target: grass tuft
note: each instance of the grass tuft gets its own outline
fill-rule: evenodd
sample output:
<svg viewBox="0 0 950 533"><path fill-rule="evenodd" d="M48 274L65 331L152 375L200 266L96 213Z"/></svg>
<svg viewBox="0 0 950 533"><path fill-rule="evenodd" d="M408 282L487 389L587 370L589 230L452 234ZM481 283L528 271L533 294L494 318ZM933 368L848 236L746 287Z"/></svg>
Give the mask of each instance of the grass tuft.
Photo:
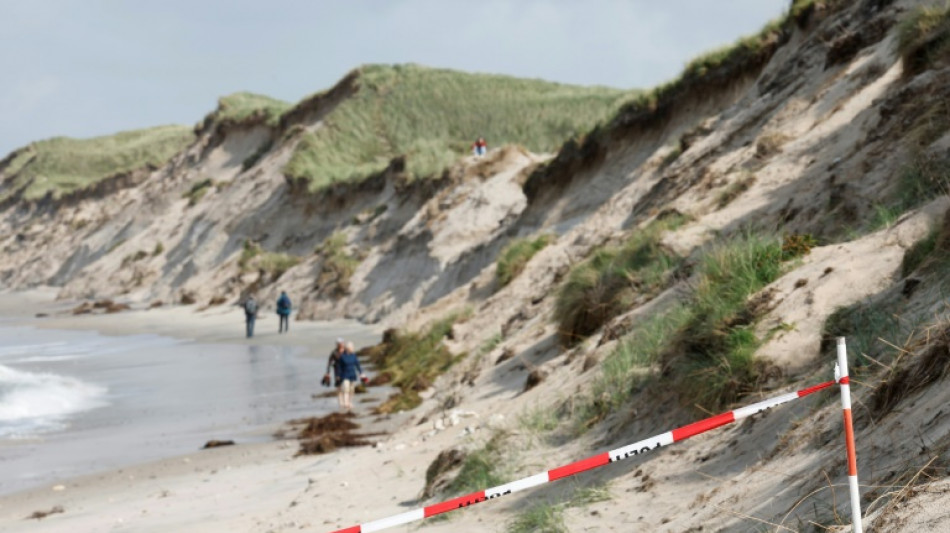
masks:
<svg viewBox="0 0 950 533"><path fill-rule="evenodd" d="M937 228L933 228L924 238L918 241L906 251L901 263L901 276L906 277L916 271L935 250L940 233Z"/></svg>
<svg viewBox="0 0 950 533"><path fill-rule="evenodd" d="M501 253L497 263L496 279L500 287L506 286L523 271L530 259L554 240L554 236L545 234L533 239L527 238L518 239L508 244Z"/></svg>
<svg viewBox="0 0 950 533"><path fill-rule="evenodd" d="M721 191L717 197L717 206L720 210L728 205L739 196L750 188L755 183L756 179L755 175L750 172L745 172L740 178L730 183Z"/></svg>
<svg viewBox="0 0 950 533"><path fill-rule="evenodd" d="M663 312L644 319L627 334L601 365L601 376L596 379L588 396L573 407L574 431L582 433L623 405L642 382L655 375L650 370L659 366L660 372L683 402L710 411L716 410L755 390L764 375L764 366L753 357L761 342L752 330L764 306L765 300L748 298L782 275L784 261L796 255L783 254L781 241L774 237L745 233L720 242L704 254L698 261L696 280L688 298Z"/></svg>
<svg viewBox="0 0 950 533"><path fill-rule="evenodd" d="M208 178L196 182L187 192L182 194L182 198L188 198L188 206L194 206L206 195L215 184L212 179Z"/></svg>
<svg viewBox="0 0 950 533"><path fill-rule="evenodd" d="M301 257L283 253L263 251L259 244L249 240L245 240L244 244L238 265L242 272L257 270L267 274L272 282L281 277L285 272L302 261Z"/></svg>
<svg viewBox="0 0 950 533"><path fill-rule="evenodd" d="M898 30L898 49L904 65L905 74L912 75L919 73L950 57L950 2L943 7L929 6L922 6L917 8L901 21Z"/></svg>
<svg viewBox="0 0 950 533"><path fill-rule="evenodd" d="M864 300L849 306L838 308L828 316L823 327L822 343L825 351L832 351L836 338L842 336L847 338L849 353L854 356L856 366L865 366L869 364L869 357L879 361L889 360L895 351L888 343L901 345L906 329L899 318L898 303L894 300L881 302L869 300ZM881 342L882 338L888 342Z"/></svg>
<svg viewBox="0 0 950 533"><path fill-rule="evenodd" d="M321 272L316 283L322 288L329 288L329 292L338 296L346 295L349 291L351 277L362 260L348 251L346 235L341 232L337 232L328 237L315 251L323 257L323 262L321 266Z"/></svg>
<svg viewBox="0 0 950 533"><path fill-rule="evenodd" d="M516 516L513 520L509 522L506 529L508 533L534 533L538 532L551 533L569 533L563 517L563 506L549 503L537 503L529 507Z"/></svg>
<svg viewBox="0 0 950 533"><path fill-rule="evenodd" d="M500 466L502 461L502 451L507 434L501 432L495 434L483 447L466 455L458 474L446 487L446 492L456 494L466 494L504 483Z"/></svg>
<svg viewBox="0 0 950 533"><path fill-rule="evenodd" d="M655 222L638 231L622 246L608 246L595 251L589 258L572 269L567 281L559 290L555 307L555 317L559 324L559 336L563 345L571 346L595 332L610 320L629 309L638 296L650 298L671 282L673 271L681 264L681 258L666 249L660 242L663 232L680 226L685 220L683 216L675 215Z"/></svg>
<svg viewBox="0 0 950 533"><path fill-rule="evenodd" d="M782 259L786 261L809 254L812 249L820 244L811 234L801 234L793 233L785 236L783 240L781 249L782 255Z"/></svg>
<svg viewBox="0 0 950 533"><path fill-rule="evenodd" d="M454 323L459 319L459 315L454 314L432 324L427 330L416 332L392 332L385 337L383 342L367 351L370 360L376 367L382 377L400 391L380 405L377 410L382 413L391 413L414 408L422 402L419 392L429 388L436 378L466 355L453 355L442 341L449 334Z"/></svg>
<svg viewBox="0 0 950 533"><path fill-rule="evenodd" d="M218 100L218 108L212 115L212 119L220 122L241 123L260 121L269 126L276 127L282 114L291 108L291 104L286 102L263 95L246 92L240 92L223 97Z"/></svg>

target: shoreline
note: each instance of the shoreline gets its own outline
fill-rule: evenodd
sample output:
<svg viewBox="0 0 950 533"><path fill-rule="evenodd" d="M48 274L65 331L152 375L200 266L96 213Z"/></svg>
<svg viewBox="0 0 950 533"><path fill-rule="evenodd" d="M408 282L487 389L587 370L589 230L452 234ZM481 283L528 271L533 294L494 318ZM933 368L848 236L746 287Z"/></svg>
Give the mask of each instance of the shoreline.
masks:
<svg viewBox="0 0 950 533"><path fill-rule="evenodd" d="M252 440L218 448L203 450L196 446L195 451L74 476L66 476L49 483L0 495L0 521L35 532L37 525L52 526L58 522L78 531L106 529L101 521L87 516L113 509L125 498L128 506L156 499L163 500L197 483L215 485L213 478L226 478L230 475L255 477L254 484L287 484L280 481L290 477L283 467L290 467L292 471L309 471L335 465L345 448L328 454L295 458L300 442L295 438L277 438L275 433L286 428L293 415L288 413L252 430ZM236 344L271 347L292 347L302 352L304 357L323 359L333 346L316 342L316 333L325 339L328 325L338 335L362 345L378 342L381 329L345 320L320 323L303 321L291 322L291 333L278 335L276 316L271 333L269 325L259 318L254 339L244 339L243 315L238 308L227 307L198 311L192 306L177 306L146 310L131 310L113 314L76 316L65 314L75 306L74 302L55 301L49 288L17 293L0 293L0 327L28 326L42 329L93 331L103 336L116 337L148 334L169 337L195 344ZM389 388L379 387L360 397L354 405L360 432L391 434L399 427L400 416L371 418L366 399L375 405L386 397ZM38 520L26 519L31 513L49 511L57 507L65 510ZM207 530L205 517L195 520L194 531ZM313 398L325 392L319 383L313 383ZM117 527L131 519L117 519L108 527ZM175 530L189 530L180 521L176 520ZM249 530L246 523L233 525L238 530ZM76 516L78 510L97 525ZM312 416L323 416L325 412L314 408ZM4 443L2 448L14 449L18 444ZM48 313L46 317L23 316L27 314ZM282 491L278 500L293 495Z"/></svg>

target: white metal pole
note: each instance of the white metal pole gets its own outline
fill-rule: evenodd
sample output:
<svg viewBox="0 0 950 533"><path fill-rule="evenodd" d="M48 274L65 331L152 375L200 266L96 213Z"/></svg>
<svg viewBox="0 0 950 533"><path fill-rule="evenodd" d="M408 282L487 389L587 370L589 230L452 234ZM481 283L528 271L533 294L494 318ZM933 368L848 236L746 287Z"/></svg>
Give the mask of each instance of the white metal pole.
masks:
<svg viewBox="0 0 950 533"><path fill-rule="evenodd" d="M840 386L844 423L848 464L848 475L853 525L851 530L855 533L863 533L862 516L857 471L855 444L852 417L846 342L845 337L837 337L837 358L836 379Z"/></svg>

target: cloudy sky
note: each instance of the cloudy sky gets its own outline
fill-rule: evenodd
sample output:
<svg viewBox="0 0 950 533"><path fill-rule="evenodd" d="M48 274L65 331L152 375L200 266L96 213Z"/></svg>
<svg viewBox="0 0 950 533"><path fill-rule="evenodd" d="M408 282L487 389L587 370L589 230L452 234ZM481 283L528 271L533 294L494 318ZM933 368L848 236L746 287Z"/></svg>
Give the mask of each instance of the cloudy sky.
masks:
<svg viewBox="0 0 950 533"><path fill-rule="evenodd" d="M366 63L413 63L471 71L499 73L579 84L598 84L625 88L648 87L675 76L692 56L758 30L766 21L782 14L790 0L470 0L269 0L171 0L149 1L95 0L0 0L0 73L0 156L31 141L61 135L84 137L168 123L194 124L215 107L218 96L245 90L294 101L329 86L354 66Z"/></svg>

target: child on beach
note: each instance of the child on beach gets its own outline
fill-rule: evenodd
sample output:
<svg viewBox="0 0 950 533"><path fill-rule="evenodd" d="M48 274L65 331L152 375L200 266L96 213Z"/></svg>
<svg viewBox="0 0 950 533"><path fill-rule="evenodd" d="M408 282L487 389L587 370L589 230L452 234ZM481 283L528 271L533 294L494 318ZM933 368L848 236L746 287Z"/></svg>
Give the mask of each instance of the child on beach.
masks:
<svg viewBox="0 0 950 533"><path fill-rule="evenodd" d="M347 411L352 410L352 398L356 384L357 379L365 379L363 372L356 354L354 344L351 342L346 344L344 353L340 356L340 367L342 379L339 391L339 401L342 408Z"/></svg>

